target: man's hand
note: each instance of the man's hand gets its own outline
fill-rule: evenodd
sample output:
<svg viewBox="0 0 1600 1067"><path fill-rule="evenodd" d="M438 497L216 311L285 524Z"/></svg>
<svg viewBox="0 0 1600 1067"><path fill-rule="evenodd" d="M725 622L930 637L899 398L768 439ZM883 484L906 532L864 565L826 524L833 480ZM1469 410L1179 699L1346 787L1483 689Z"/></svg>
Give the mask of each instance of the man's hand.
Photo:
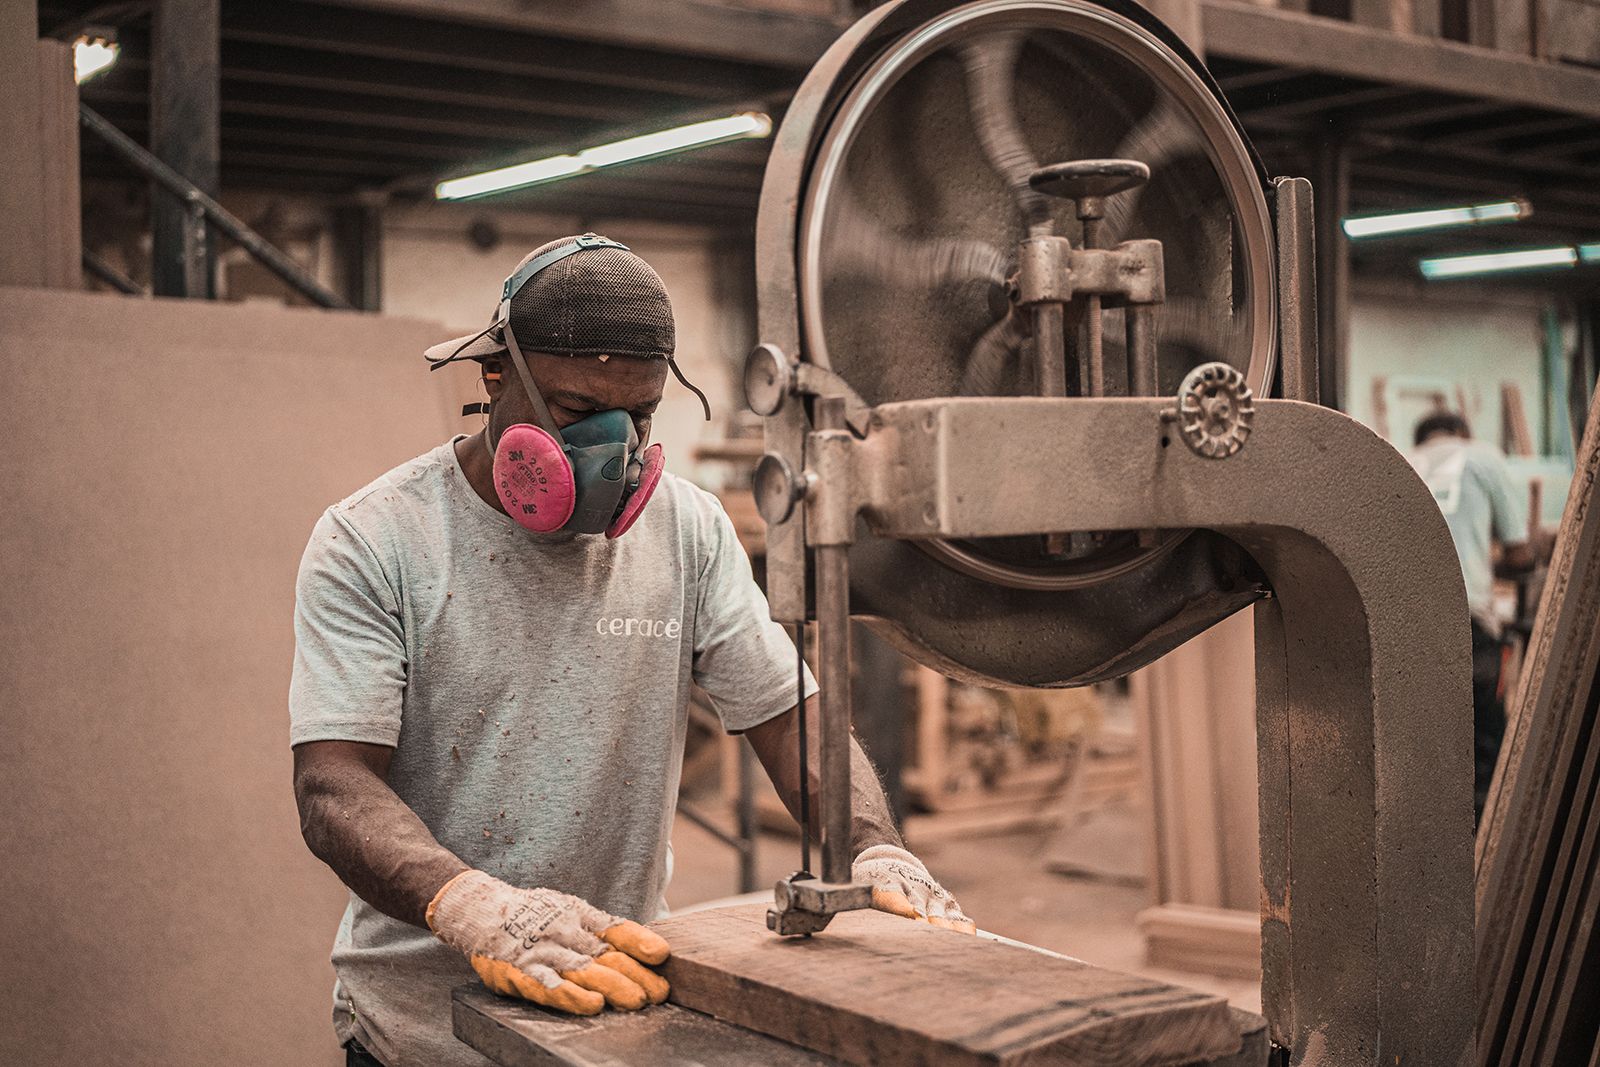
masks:
<svg viewBox="0 0 1600 1067"><path fill-rule="evenodd" d="M892 845L882 844L865 849L852 862L852 877L855 882L872 884L872 907L889 913L966 933L976 933L976 926L962 912L958 903L931 875L923 863L906 850Z"/></svg>
<svg viewBox="0 0 1600 1067"><path fill-rule="evenodd" d="M441 940L464 953L486 986L499 995L515 995L553 1009L581 1015L597 1014L607 1005L629 1011L665 1001L669 983L642 964L661 964L670 954L666 940L639 924L607 914L579 898L553 890L517 888L478 870L468 870L451 879L437 893L425 912L428 926Z"/></svg>

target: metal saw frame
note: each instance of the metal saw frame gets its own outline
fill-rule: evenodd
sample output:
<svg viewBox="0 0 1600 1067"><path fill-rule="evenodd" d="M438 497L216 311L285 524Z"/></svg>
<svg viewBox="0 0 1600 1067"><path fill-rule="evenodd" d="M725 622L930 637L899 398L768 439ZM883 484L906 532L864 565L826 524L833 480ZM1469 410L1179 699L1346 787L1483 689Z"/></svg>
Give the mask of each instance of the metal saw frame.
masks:
<svg viewBox="0 0 1600 1067"><path fill-rule="evenodd" d="M810 397L779 371L789 396L766 416L767 451L783 469L792 498L768 531L768 592L773 618L791 623L815 616L819 642L822 884L849 883L850 547L862 522L875 537L910 541L1092 530L1212 530L1239 546L1265 574L1271 591L1256 613L1264 1006L1273 1040L1295 1063L1460 1065L1473 1051L1473 942L1470 670L1464 588L1447 529L1432 497L1399 452L1357 422L1317 404L1310 187L1303 179L1280 179L1270 186L1276 238L1278 339L1283 399L1257 399L1249 443L1221 461L1177 445L1171 397L958 397L888 403L866 409L823 387ZM831 103L883 44L911 28L926 2L882 7L857 22L819 63L777 135L757 225L759 324L766 358L792 359L803 350L797 300L797 213L815 132ZM1043 439L1090 459L1067 492L1030 462L1029 444ZM815 609L809 611L805 577L808 553L815 556ZM1169 35L1146 15L1129 15L1155 34ZM849 427L865 417L865 435Z"/></svg>

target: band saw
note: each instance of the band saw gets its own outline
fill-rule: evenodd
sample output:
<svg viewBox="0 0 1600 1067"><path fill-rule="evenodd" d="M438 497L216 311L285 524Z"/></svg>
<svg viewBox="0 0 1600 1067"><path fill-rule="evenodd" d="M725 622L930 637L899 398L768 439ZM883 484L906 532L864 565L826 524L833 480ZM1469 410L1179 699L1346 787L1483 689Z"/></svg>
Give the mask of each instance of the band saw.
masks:
<svg viewBox="0 0 1600 1067"><path fill-rule="evenodd" d="M872 10L828 49L792 100L768 161L756 233L760 341L745 366L745 394L767 429L753 488L768 529L767 592L774 618L796 628L815 621L820 710L815 732L821 864L778 884L767 937L827 936L830 919L869 905L869 889L849 883L850 624L860 618L914 659L963 680L1008 686L1071 687L1128 674L1246 606L1255 609L1262 884L1263 1007L1276 1063L1458 1065L1472 1055L1472 828L1467 613L1459 568L1438 507L1402 456L1359 423L1317 404L1311 186L1302 178L1269 177L1204 65L1147 10L1124 0L901 0Z"/></svg>

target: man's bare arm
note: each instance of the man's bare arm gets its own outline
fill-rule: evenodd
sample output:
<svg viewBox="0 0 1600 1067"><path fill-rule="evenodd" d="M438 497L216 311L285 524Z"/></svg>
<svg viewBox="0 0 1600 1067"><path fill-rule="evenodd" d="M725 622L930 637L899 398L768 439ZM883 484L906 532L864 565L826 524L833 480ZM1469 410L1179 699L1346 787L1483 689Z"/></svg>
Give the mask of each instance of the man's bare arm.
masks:
<svg viewBox="0 0 1600 1067"><path fill-rule="evenodd" d="M441 887L469 866L439 844L421 820L392 790L386 780L393 749L385 746L343 741L320 741L294 747L294 784L303 837L312 853L328 865L351 890L382 913L424 928L426 907Z"/></svg>
<svg viewBox="0 0 1600 1067"><path fill-rule="evenodd" d="M851 742L851 856L874 845L887 844L903 847L903 841L895 829L881 781L875 769L852 735ZM749 730L745 734L788 810L798 821L800 788L798 733L799 715L792 709ZM807 700L808 765L813 835L820 838L821 822L816 800L820 793L819 757L820 747L818 698L814 695Z"/></svg>

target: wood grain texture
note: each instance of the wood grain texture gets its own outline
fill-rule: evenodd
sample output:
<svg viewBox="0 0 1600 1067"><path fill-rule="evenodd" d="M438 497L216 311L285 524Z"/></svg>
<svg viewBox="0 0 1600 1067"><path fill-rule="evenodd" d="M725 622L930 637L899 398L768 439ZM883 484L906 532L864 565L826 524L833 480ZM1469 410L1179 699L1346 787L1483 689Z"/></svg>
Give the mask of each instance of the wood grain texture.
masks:
<svg viewBox="0 0 1600 1067"><path fill-rule="evenodd" d="M696 913L653 924L674 947L663 969L672 984L672 1002L851 1063L884 1066L937 1063L944 1067L1071 1064L1077 1067L1125 1067L1202 1062L1239 1053L1242 1035L1223 998L1004 944L974 938L869 911L840 914L824 933L808 939L779 939L766 930L762 906L743 906Z"/></svg>
<svg viewBox="0 0 1600 1067"><path fill-rule="evenodd" d="M457 987L452 998L453 1029L456 1037L503 1067L616 1067L646 1064L660 1067L840 1067L835 1060L668 1003L633 1013L607 1011L593 1017L577 1017L553 1012L527 1002L497 996L478 984Z"/></svg>
<svg viewBox="0 0 1600 1067"><path fill-rule="evenodd" d="M1600 941L1594 936L1600 909L1594 874L1600 835L1600 730L1596 730L1600 689L1600 487L1600 400L1598 396L1589 416L1538 615L1511 712L1501 758L1477 840L1478 1064L1483 1067L1528 1063L1545 1066L1578 1061L1595 1045L1600 1009Z"/></svg>

